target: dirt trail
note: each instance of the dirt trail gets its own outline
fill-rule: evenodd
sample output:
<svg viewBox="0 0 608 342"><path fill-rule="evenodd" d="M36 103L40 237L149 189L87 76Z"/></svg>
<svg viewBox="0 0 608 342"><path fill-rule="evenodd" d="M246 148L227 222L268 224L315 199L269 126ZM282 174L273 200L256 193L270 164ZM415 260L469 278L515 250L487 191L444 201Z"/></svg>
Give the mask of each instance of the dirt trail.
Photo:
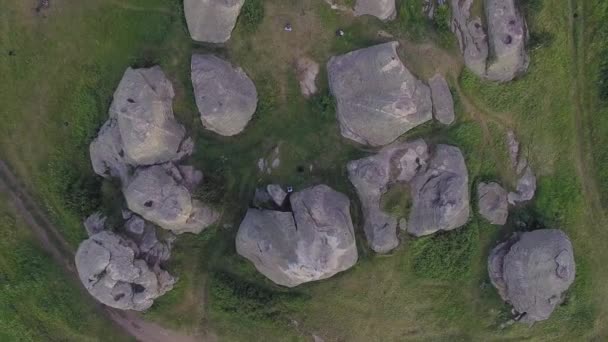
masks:
<svg viewBox="0 0 608 342"><path fill-rule="evenodd" d="M0 160L0 192L6 193L10 202L19 216L23 219L43 248L51 255L53 259L63 267L67 275L80 284L73 262L74 254L73 250L50 221L44 212L27 192L9 168L6 163ZM147 342L181 342L216 341L214 336L192 336L164 328L157 324L143 320L137 313L130 311L121 311L104 306L98 303L94 303L100 312L138 341ZM89 297L88 293L81 287L84 296Z"/></svg>

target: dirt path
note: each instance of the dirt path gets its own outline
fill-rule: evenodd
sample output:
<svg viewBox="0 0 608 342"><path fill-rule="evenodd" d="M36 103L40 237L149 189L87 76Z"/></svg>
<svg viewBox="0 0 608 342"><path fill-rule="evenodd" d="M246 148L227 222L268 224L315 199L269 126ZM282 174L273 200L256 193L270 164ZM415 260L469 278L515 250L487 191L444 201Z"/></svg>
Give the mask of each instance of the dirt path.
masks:
<svg viewBox="0 0 608 342"><path fill-rule="evenodd" d="M25 222L40 243L43 249L49 253L55 261L63 267L67 275L80 284L73 262L74 252L48 218L45 213L35 202L5 163L0 159L0 192L6 193L17 213ZM217 340L213 337L192 336L164 328L154 323L145 321L136 312L116 310L95 302L94 304L100 312L138 341L147 342L181 342L212 341ZM89 297L88 293L81 287L84 296Z"/></svg>

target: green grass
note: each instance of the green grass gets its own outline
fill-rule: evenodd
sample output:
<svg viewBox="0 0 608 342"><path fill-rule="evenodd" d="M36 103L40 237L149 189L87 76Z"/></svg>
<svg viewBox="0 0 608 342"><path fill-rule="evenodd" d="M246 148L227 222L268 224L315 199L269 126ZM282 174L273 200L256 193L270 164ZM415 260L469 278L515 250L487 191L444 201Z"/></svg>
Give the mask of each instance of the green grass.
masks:
<svg viewBox="0 0 608 342"><path fill-rule="evenodd" d="M196 142L196 153L187 161L204 170L206 180L197 195L222 209L222 222L197 236L183 235L177 242L169 268L180 279L175 289L158 300L145 317L183 330L207 329L230 341L266 340L270 341L307 340L313 332L329 341L414 340L578 340L602 336L608 294L603 242L608 238L600 225L593 224L576 166L578 137L575 132L567 6L556 0L545 0L528 12L531 37L537 36L527 75L504 86L481 81L466 71L450 81L455 93L457 122L448 127L431 122L407 134L404 138L426 137L431 142L459 145L466 159L473 198L471 222L460 230L416 240L403 234L401 246L388 256L377 256L369 251L361 229L362 218L356 194L346 178L345 163L370 153L340 137L324 66L330 56L385 41L376 31L385 30L398 37L444 48L438 55L409 42L406 64L422 77L435 69L455 65L449 57L458 53L452 36L441 32L442 14L435 24L423 18L417 2L400 2L399 20L387 24L370 17L353 18L331 10L321 1L246 0L252 14L240 18L230 42L223 48L193 43L188 36L179 1L137 0L118 2L92 1L68 5L59 2L46 19L33 15L23 3L0 0L0 72L7 81L0 83L0 152L42 201L73 246L84 237L81 219L98 204L115 213L120 207L116 185L94 178L88 162L88 144L106 117L112 93L126 66L146 66L159 63L173 82L176 92L174 112ZM271 181L301 187L323 182L351 197L360 261L350 270L323 281L288 290L274 285L235 252L234 235L256 188ZM536 226L563 228L574 241L578 279L550 320L530 327L517 325L502 330L499 325L508 319L509 311L488 281L486 266L488 252L498 241L517 228L516 219ZM194 101L188 70L191 52L216 53L242 67L255 82L259 95L259 107L253 119L242 134L228 139L203 130ZM476 215L475 191L478 181L498 180L510 189L515 185L503 139L508 128L515 129L539 178L537 199L513 214L506 228L492 227ZM586 95L593 106L584 136L594 141L592 153L601 194L608 184L606 169L604 103L591 93ZM293 64L299 55L308 55L320 63L319 94L308 101L300 96ZM268 155L279 144L281 165L271 176L257 172L257 160ZM600 43L594 43L586 55L589 75L597 75ZM399 196L384 199L390 210L403 209L408 199ZM585 34L591 37L603 18L595 11ZM285 21L292 24L294 32L283 32ZM345 37L335 37L337 28L345 29ZM15 57L3 53L15 49Z"/></svg>
<svg viewBox="0 0 608 342"><path fill-rule="evenodd" d="M106 341L110 339L114 341L129 341L122 335L107 321L101 317L93 302L78 288L79 284L74 283L47 254L43 253L30 235L24 223L13 214L4 196L0 196L0 340L9 342L16 341Z"/></svg>

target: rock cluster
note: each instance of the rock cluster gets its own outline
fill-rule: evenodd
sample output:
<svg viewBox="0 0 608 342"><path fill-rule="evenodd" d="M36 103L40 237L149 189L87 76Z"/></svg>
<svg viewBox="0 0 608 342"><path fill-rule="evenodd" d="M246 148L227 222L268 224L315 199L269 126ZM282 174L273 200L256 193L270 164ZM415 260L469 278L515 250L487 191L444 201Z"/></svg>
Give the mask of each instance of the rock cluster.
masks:
<svg viewBox="0 0 608 342"><path fill-rule="evenodd" d="M184 12L189 32L193 40L200 42L217 43L223 43L229 40L232 32L234 28L241 9L246 0L184 0Z"/></svg>
<svg viewBox="0 0 608 342"><path fill-rule="evenodd" d="M155 299L172 289L175 279L167 272L160 267L158 263L150 264L145 260L146 254L141 252L135 242L125 237L110 231L102 231L95 234L80 244L75 257L76 267L81 281L90 294L103 304L119 309L143 311L149 308Z"/></svg>
<svg viewBox="0 0 608 342"><path fill-rule="evenodd" d="M357 142L374 146L380 146L388 144L404 133L432 118L432 106L429 87L414 77L401 62L396 50L399 42L390 42L358 50L339 56L332 57L327 64L327 69L331 92L337 100L337 113L342 135Z"/></svg>
<svg viewBox="0 0 608 342"><path fill-rule="evenodd" d="M156 164L181 159L190 152L191 142L185 139L185 128L174 119L172 107L172 102L174 95L173 87L160 68L156 66L151 68L136 69L128 68L125 73L114 94L109 113L109 120L103 125L96 138L90 145L90 154L93 168L96 173L104 177L119 177L124 181L128 177L131 166Z"/></svg>
<svg viewBox="0 0 608 342"><path fill-rule="evenodd" d="M530 323L548 319L555 307L563 301L564 293L574 281L575 275L575 266L572 245L565 233L560 230L552 229L544 229L516 234L506 241L499 244L491 251L488 262L488 270L492 283L497 289L500 295L506 302L510 303L518 314L519 320Z"/></svg>
<svg viewBox="0 0 608 342"><path fill-rule="evenodd" d="M528 34L525 20L517 8L514 0L501 1L497 0L485 0L484 4L487 26L487 36L482 19L478 17L470 18L470 11L473 0L451 0L452 14L452 31L456 34L466 66L477 75L490 80L502 82L509 81L526 71L529 63L529 58L525 50L525 45Z"/></svg>
<svg viewBox="0 0 608 342"><path fill-rule="evenodd" d="M328 278L353 266L358 258L353 226L350 214L350 202L348 198L325 185L318 185L292 194L289 198L292 212L257 209L249 209L239 228L236 239L236 247L237 253L253 262L256 269L277 284L289 287L293 287L303 283Z"/></svg>
<svg viewBox="0 0 608 342"><path fill-rule="evenodd" d="M204 126L208 129L225 136L232 136L241 132L253 116L257 106L257 91L252 81L241 68L233 66L228 62L213 55L205 55L193 54L191 62L191 74L196 103Z"/></svg>
<svg viewBox="0 0 608 342"><path fill-rule="evenodd" d="M354 10L356 16L371 15L376 17L384 21L387 21L395 19L397 14L396 9L395 0L357 0Z"/></svg>
<svg viewBox="0 0 608 342"><path fill-rule="evenodd" d="M412 235L419 236L431 234L441 230L450 230L462 226L468 221L469 209L468 174L463 156L458 148L446 145L437 145L432 151L422 139L407 143L394 143L381 149L376 155L349 162L347 168L350 180L356 189L362 204L366 237L371 248L378 253L385 253L393 249L398 245L397 226L404 228ZM408 219L385 212L381 207L381 197L396 183L405 183L409 185L411 196L411 206Z"/></svg>
<svg viewBox="0 0 608 342"><path fill-rule="evenodd" d="M159 67L155 66L151 68L137 69L128 68L117 88L109 112L110 117L90 146L91 162L96 173L104 177L116 177L120 178L129 209L164 228L177 233L188 232L199 232L217 220L218 213L198 201L192 199L191 192L202 179L202 173L189 166L175 166L173 162L180 160L191 153L193 148L193 141L185 136L185 128L174 119L172 104L174 93L172 85Z"/></svg>

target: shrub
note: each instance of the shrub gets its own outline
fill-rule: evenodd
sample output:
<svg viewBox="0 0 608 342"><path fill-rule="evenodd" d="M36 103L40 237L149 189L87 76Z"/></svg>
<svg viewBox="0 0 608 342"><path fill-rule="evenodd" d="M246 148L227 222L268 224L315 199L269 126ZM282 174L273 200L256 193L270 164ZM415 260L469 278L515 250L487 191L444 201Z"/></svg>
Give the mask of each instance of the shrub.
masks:
<svg viewBox="0 0 608 342"><path fill-rule="evenodd" d="M451 14L450 7L446 4L437 7L437 9L433 18L433 23L437 31L441 33L450 32L450 25L449 23L451 18Z"/></svg>
<svg viewBox="0 0 608 342"><path fill-rule="evenodd" d="M465 278L469 273L475 251L478 250L479 240L478 226L474 221L466 226L452 231L441 233L428 237L421 238L412 243L414 257L413 262L414 273L421 277L428 278L446 280L452 280Z"/></svg>
<svg viewBox="0 0 608 342"><path fill-rule="evenodd" d="M239 21L241 22L242 26L246 31L251 32L255 32L263 20L265 15L263 0L246 0L242 8Z"/></svg>

